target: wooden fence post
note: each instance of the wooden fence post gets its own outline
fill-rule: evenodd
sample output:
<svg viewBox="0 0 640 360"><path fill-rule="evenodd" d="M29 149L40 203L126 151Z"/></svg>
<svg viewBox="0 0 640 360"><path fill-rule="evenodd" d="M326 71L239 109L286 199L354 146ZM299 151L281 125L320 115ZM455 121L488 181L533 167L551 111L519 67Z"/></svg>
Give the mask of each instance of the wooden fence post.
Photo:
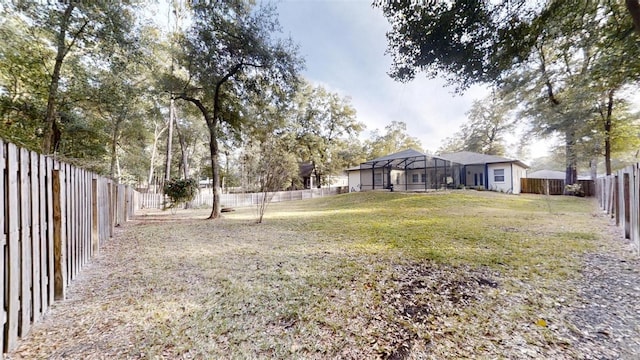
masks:
<svg viewBox="0 0 640 360"><path fill-rule="evenodd" d="M54 222L53 226L54 232L54 291L56 300L64 300L66 296L66 283L67 279L66 264L66 220L64 214L64 210L66 196L64 182L64 172L57 170L53 170L53 218Z"/></svg>
<svg viewBox="0 0 640 360"><path fill-rule="evenodd" d="M631 201L630 196L631 198L630 187L630 175L626 170L623 174L623 194L624 220L624 224L625 238L630 240L630 226L631 214L630 205Z"/></svg>

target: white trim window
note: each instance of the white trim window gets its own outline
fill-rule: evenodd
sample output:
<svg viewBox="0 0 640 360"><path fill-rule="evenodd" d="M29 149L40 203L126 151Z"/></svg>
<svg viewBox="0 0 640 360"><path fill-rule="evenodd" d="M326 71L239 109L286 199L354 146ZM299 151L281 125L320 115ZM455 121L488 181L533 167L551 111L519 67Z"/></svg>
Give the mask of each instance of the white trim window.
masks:
<svg viewBox="0 0 640 360"><path fill-rule="evenodd" d="M498 183L502 183L505 182L505 169L494 169L494 182Z"/></svg>
<svg viewBox="0 0 640 360"><path fill-rule="evenodd" d="M419 174L412 174L412 182L414 183L418 183L419 179Z"/></svg>

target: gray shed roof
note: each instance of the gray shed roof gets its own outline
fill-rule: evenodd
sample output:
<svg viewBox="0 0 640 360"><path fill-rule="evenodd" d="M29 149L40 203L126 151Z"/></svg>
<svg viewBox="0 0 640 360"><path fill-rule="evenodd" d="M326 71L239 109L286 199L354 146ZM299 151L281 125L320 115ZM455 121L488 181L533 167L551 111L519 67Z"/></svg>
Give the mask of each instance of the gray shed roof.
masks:
<svg viewBox="0 0 640 360"><path fill-rule="evenodd" d="M487 155L473 152L463 151L464 152L459 152L439 155L439 157L447 160L465 165L491 164L492 163L515 163L525 168L529 168L527 165L518 160L492 155Z"/></svg>
<svg viewBox="0 0 640 360"><path fill-rule="evenodd" d="M565 172L561 171L549 170L538 170L540 171L530 172L532 173L527 173L527 178L538 179L557 179L564 180L566 175Z"/></svg>
<svg viewBox="0 0 640 360"><path fill-rule="evenodd" d="M545 170L540 170L533 172L527 173L527 178L536 179L550 179L565 180L566 174L564 171L559 171L551 170L543 169ZM578 175L576 180L591 180L591 175Z"/></svg>

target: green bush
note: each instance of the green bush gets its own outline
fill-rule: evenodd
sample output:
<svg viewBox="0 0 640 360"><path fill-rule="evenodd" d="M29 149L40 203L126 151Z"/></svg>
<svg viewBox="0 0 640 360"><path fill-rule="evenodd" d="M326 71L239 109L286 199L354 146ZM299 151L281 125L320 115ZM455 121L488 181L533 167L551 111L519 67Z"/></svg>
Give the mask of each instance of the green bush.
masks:
<svg viewBox="0 0 640 360"><path fill-rule="evenodd" d="M171 204L169 207L173 207L177 204L190 201L194 198L198 191L198 182L192 178L187 179L173 179L165 183L163 190L165 194L170 198Z"/></svg>

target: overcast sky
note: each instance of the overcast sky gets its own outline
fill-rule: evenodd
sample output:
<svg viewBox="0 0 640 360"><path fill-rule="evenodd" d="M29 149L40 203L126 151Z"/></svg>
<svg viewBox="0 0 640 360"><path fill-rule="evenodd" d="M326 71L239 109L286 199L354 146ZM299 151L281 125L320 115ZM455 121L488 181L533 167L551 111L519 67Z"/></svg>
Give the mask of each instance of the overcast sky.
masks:
<svg viewBox="0 0 640 360"><path fill-rule="evenodd" d="M454 134L467 119L465 113L469 110L473 100L483 98L486 90L478 87L472 88L462 96L453 94L454 87L443 87L444 81L439 79L428 79L420 73L415 80L405 84L393 81L387 74L390 68L391 57L385 54L387 43L385 32L391 28L380 10L371 6L371 0L281 0L278 4L279 18L285 36L289 36L301 46L301 53L306 59L305 77L313 83L322 85L334 92L351 97L353 106L357 111L358 120L366 124L368 130L382 129L394 120L406 122L410 134L418 138L425 149L435 152L445 138Z"/></svg>

